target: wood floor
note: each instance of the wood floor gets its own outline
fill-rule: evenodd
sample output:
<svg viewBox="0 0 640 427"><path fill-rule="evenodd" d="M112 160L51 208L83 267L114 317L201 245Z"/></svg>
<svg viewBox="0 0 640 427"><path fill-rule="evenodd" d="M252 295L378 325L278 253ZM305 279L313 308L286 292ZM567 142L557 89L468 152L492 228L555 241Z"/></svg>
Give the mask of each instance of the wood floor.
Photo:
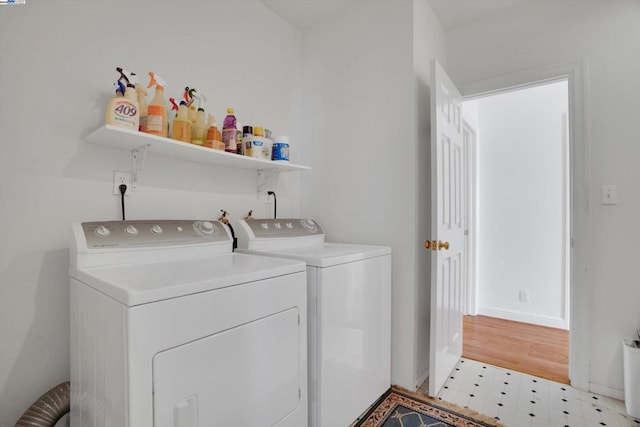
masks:
<svg viewBox="0 0 640 427"><path fill-rule="evenodd" d="M463 357L501 367L514 370L559 382L569 384L568 369L569 331L483 316L464 316L463 347Z"/></svg>

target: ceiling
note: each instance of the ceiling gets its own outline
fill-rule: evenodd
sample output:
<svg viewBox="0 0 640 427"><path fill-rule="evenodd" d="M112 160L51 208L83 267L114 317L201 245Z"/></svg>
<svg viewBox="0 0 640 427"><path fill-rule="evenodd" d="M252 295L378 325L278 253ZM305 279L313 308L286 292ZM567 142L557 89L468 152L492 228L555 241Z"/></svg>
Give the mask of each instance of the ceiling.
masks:
<svg viewBox="0 0 640 427"><path fill-rule="evenodd" d="M341 10L359 1L360 0L260 0L261 2L281 16L288 22L302 30L308 27L314 23L322 21L336 14Z"/></svg>
<svg viewBox="0 0 640 427"><path fill-rule="evenodd" d="M447 32L448 31L501 12L506 9L531 0L427 0ZM338 13L342 10L363 0L261 0L264 4L293 25L302 30L316 22L320 22ZM388 1L399 1L397 0L384 0Z"/></svg>
<svg viewBox="0 0 640 427"><path fill-rule="evenodd" d="M516 6L523 3L528 0L427 0L443 26L448 31L497 14L508 8Z"/></svg>

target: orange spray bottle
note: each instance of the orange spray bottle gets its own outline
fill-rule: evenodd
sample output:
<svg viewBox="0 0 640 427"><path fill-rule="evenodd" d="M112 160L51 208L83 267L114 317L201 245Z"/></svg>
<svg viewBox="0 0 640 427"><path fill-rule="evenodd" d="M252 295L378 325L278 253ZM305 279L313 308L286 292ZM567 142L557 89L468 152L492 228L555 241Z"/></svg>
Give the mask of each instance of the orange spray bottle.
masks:
<svg viewBox="0 0 640 427"><path fill-rule="evenodd" d="M215 118L211 113L208 116L207 131L204 145L210 148L216 149L224 151L225 148L222 139L221 134L217 127Z"/></svg>
<svg viewBox="0 0 640 427"><path fill-rule="evenodd" d="M159 76L152 72L148 72L151 79L148 88L155 86L155 94L148 106L147 127L147 133L167 137L168 135L168 112L167 103L164 94L164 87L166 86L166 82Z"/></svg>

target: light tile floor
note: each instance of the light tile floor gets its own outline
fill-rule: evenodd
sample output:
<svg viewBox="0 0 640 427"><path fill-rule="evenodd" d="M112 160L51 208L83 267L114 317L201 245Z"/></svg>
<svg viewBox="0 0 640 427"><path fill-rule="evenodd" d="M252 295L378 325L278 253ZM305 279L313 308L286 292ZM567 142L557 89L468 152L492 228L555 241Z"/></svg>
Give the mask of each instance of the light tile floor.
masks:
<svg viewBox="0 0 640 427"><path fill-rule="evenodd" d="M626 414L624 402L606 397L580 391L564 384L462 358L437 397L450 403L469 408L499 420L507 427L553 427L557 426L584 427L599 426L620 427L640 427L640 420L631 417Z"/></svg>

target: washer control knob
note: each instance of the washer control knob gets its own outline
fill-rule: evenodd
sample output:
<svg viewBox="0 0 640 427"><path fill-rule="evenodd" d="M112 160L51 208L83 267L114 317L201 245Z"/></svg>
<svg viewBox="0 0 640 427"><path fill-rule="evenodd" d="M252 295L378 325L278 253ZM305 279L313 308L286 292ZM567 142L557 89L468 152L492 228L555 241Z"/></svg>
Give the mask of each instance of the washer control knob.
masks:
<svg viewBox="0 0 640 427"><path fill-rule="evenodd" d="M127 225L125 228L125 233L128 235L134 236L138 234L138 231L136 227L132 225Z"/></svg>
<svg viewBox="0 0 640 427"><path fill-rule="evenodd" d="M151 229L152 233L157 234L157 235L163 233L163 230L161 226L157 224L156 224L151 227Z"/></svg>
<svg viewBox="0 0 640 427"><path fill-rule="evenodd" d="M201 232L208 235L213 234L215 229L214 224L210 221L204 221L199 224L199 228Z"/></svg>
<svg viewBox="0 0 640 427"><path fill-rule="evenodd" d="M304 219L300 221L302 226L308 231L311 233L314 233L318 231L318 230L317 226L313 220L308 219Z"/></svg>
<svg viewBox="0 0 640 427"><path fill-rule="evenodd" d="M101 237L105 237L109 235L111 233L109 229L105 226L98 226L95 230L95 234Z"/></svg>

